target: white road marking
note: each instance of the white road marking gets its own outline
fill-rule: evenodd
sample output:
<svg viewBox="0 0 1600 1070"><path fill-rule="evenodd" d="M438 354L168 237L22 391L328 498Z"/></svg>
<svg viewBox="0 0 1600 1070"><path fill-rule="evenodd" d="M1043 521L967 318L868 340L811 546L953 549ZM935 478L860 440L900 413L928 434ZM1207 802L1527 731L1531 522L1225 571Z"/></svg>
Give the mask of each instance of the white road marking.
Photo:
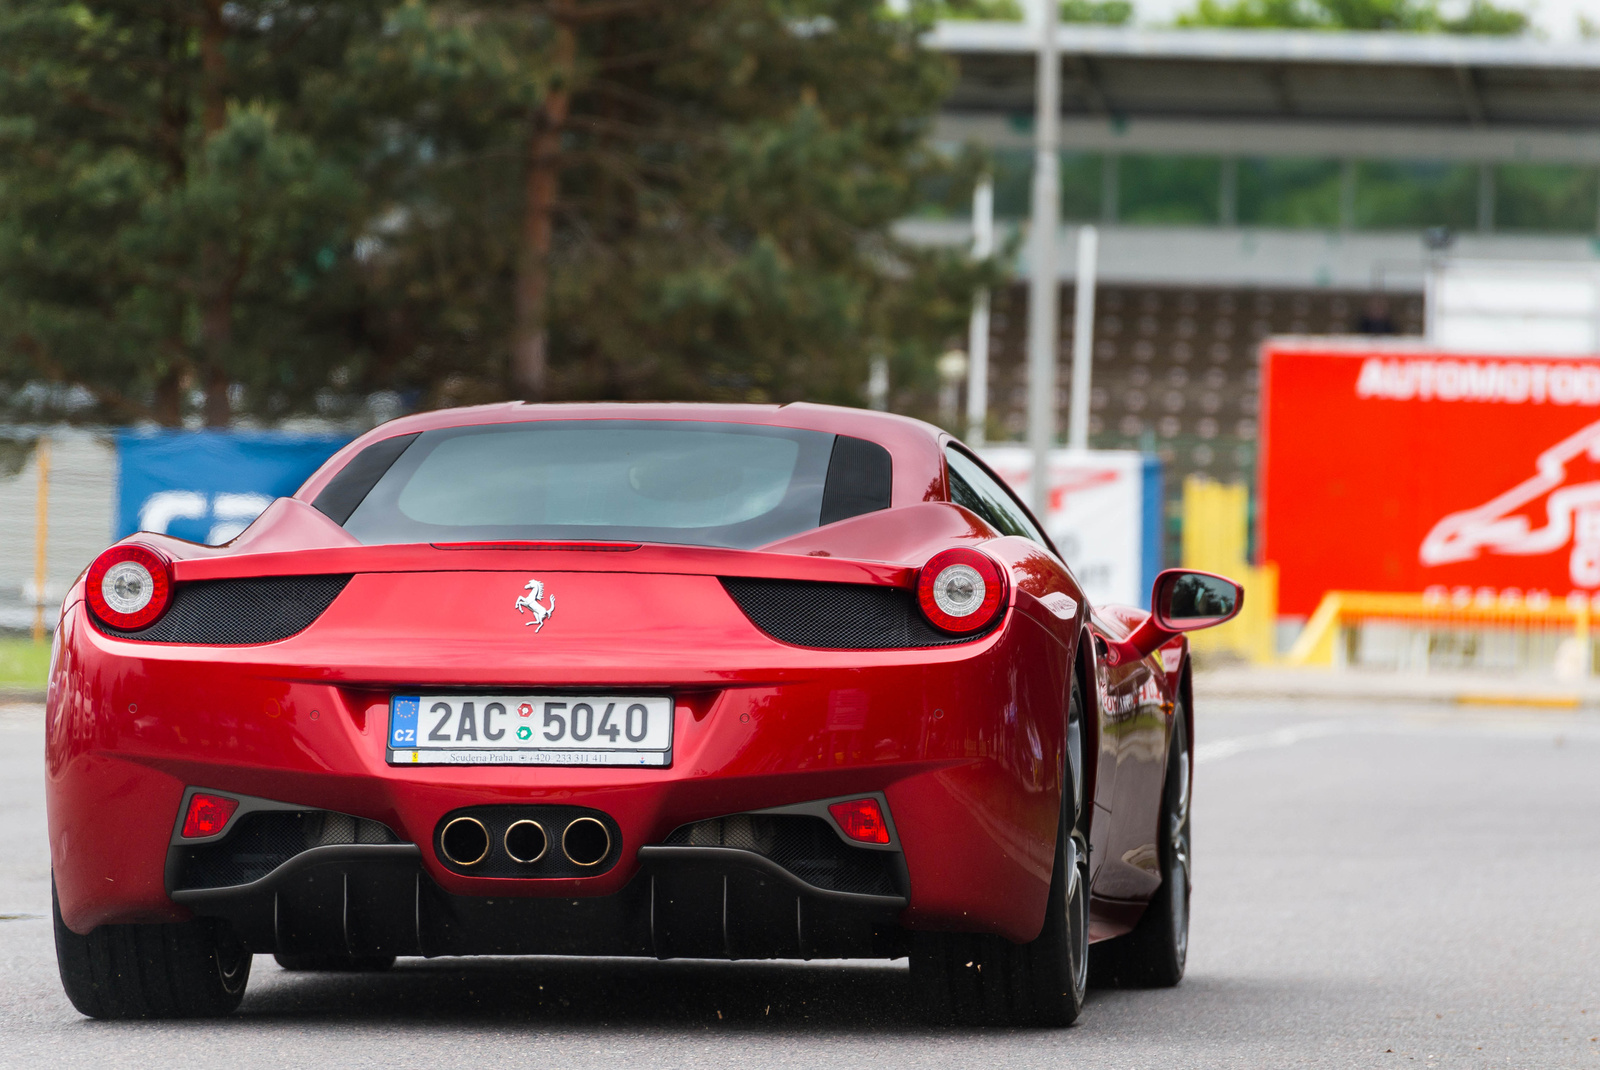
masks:
<svg viewBox="0 0 1600 1070"><path fill-rule="evenodd" d="M1451 718L1408 718L1400 721L1361 719L1314 721L1261 733L1203 743L1196 747L1194 757L1197 764L1227 758L1251 751L1291 746L1304 741L1349 735L1396 735L1411 736L1450 735L1481 738L1504 738L1552 742L1577 741L1600 742L1600 724L1591 721L1557 720L1532 714L1519 719L1466 717L1458 716Z"/></svg>
<svg viewBox="0 0 1600 1070"><path fill-rule="evenodd" d="M1287 727L1269 732L1200 744L1195 748L1194 759L1198 763L1218 760L1248 751L1290 746L1304 740L1351 733L1352 726L1346 722L1322 721Z"/></svg>

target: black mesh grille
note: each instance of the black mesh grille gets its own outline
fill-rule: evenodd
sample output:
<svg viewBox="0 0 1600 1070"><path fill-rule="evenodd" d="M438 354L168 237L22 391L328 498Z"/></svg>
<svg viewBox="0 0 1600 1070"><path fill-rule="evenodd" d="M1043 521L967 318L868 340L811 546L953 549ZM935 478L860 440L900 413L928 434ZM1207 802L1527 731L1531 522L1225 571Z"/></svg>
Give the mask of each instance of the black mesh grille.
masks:
<svg viewBox="0 0 1600 1070"><path fill-rule="evenodd" d="M227 887L247 884L264 877L286 861L307 850L321 846L359 844L393 844L401 841L388 827L379 822L323 811L267 811L247 814L239 819L233 831L221 841L181 848L175 890Z"/></svg>
<svg viewBox="0 0 1600 1070"><path fill-rule="evenodd" d="M915 593L907 589L857 584L724 577L721 581L728 593L759 629L782 642L808 647L842 649L877 649L937 647L972 641L986 632L954 638L931 627L917 606Z"/></svg>
<svg viewBox="0 0 1600 1070"><path fill-rule="evenodd" d="M848 847L822 818L803 815L754 815L734 815L678 827L666 838L667 846L714 846L738 848L763 855L812 886L835 891L890 896L901 894L894 881L891 852Z"/></svg>
<svg viewBox="0 0 1600 1070"><path fill-rule="evenodd" d="M161 618L147 628L136 631L124 631L99 623L104 632L122 638L142 641L218 645L239 645L275 642L293 636L315 622L350 581L350 575L301 576L249 578L184 582L176 586L172 604Z"/></svg>

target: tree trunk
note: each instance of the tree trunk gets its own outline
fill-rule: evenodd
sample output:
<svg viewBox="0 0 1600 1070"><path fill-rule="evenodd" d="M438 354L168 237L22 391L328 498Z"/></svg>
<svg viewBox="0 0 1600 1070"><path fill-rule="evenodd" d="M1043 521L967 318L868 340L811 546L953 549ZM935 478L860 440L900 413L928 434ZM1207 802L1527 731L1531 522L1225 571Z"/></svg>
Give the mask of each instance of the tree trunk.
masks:
<svg viewBox="0 0 1600 1070"><path fill-rule="evenodd" d="M179 363L173 362L157 383L154 393L153 416L157 422L166 427L178 427L182 425L182 409L183 369Z"/></svg>
<svg viewBox="0 0 1600 1070"><path fill-rule="evenodd" d="M548 372L548 342L547 313L554 210L559 190L561 137L569 112L576 57L576 41L571 0L558 0L551 11L555 29L554 75L543 103L531 116L526 152L524 214L515 281L515 319L512 341L511 391L529 400L541 400L546 395Z"/></svg>
<svg viewBox="0 0 1600 1070"><path fill-rule="evenodd" d="M229 280L232 273L225 264L226 252L219 241L211 238L201 247L202 276L198 290L202 304L200 328L205 392L204 418L207 427L227 427L231 417L226 359L231 336L233 286ZM228 31L224 21L222 0L203 0L200 33L202 128L207 140L219 133L226 124L227 77L226 60L223 50Z"/></svg>

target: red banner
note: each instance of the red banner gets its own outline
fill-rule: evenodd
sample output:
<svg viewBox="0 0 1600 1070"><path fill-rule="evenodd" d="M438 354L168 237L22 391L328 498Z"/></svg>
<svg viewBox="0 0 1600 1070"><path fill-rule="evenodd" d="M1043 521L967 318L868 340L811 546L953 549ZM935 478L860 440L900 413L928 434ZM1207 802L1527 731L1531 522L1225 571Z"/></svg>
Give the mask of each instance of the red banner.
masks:
<svg viewBox="0 0 1600 1070"><path fill-rule="evenodd" d="M1328 343L1268 343L1262 356L1263 440L1259 492L1261 557L1280 567L1280 614L1308 615L1328 590L1427 592L1456 601L1542 602L1600 588L1600 359L1520 358L1460 355L1405 348L1344 348Z"/></svg>

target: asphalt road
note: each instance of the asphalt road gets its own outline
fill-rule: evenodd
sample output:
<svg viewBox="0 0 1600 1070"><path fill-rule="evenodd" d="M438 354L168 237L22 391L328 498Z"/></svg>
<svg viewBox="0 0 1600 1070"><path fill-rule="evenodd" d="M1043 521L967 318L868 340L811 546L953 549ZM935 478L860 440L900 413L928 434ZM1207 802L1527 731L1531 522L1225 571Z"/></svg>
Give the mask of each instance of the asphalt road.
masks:
<svg viewBox="0 0 1600 1070"><path fill-rule="evenodd" d="M1199 702L1194 919L1188 978L1173 991L1094 991L1080 1025L1064 1031L931 1028L917 1018L901 963L720 963L602 960L404 960L388 975L321 978L287 974L261 956L241 1012L224 1022L96 1023L78 1016L59 990L51 942L37 706L0 709L0 1066L495 1067L873 1066L1138 1068L1486 1066L1523 1068L1600 1066L1600 717L1586 714L1331 702L1203 702Z"/></svg>

